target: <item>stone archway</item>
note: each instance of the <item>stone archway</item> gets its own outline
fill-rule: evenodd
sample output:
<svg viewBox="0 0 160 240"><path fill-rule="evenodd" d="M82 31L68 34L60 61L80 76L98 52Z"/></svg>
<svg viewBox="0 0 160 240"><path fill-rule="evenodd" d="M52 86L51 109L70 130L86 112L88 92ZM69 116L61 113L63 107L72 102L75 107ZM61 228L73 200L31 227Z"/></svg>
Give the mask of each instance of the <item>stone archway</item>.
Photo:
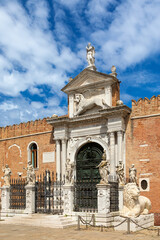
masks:
<svg viewBox="0 0 160 240"><path fill-rule="evenodd" d="M89 142L82 146L77 153L76 160L76 184L75 209L76 211L93 210L91 209L96 210L97 208L97 189L96 185L100 182L100 177L99 170L97 166L101 161L102 160L103 148L101 145L95 142Z"/></svg>

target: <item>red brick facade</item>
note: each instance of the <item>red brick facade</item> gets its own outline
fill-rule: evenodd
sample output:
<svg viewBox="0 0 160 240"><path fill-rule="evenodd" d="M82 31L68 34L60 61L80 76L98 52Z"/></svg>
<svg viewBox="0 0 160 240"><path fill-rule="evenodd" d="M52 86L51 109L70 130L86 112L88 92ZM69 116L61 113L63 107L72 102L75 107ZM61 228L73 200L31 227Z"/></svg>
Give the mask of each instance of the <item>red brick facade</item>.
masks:
<svg viewBox="0 0 160 240"><path fill-rule="evenodd" d="M126 169L127 175L130 166L133 162L137 170L138 183L140 183L139 179L141 178L149 180L149 185L148 191L142 191L141 194L147 197L151 200L152 204L152 212L159 212L160 210L160 163L159 165L160 157L160 129L159 131L160 123L160 96L153 96L150 100L147 98L143 99L139 99L137 102L133 100L132 103L132 112L127 126L126 137Z"/></svg>
<svg viewBox="0 0 160 240"><path fill-rule="evenodd" d="M29 153L28 151L29 145L33 142L37 143L38 151L37 149L38 155L38 168L35 170L37 174L43 173L45 169L49 169L55 171L56 166L54 162L47 163L43 163L43 152L55 152L55 144L53 140L53 131L51 125L47 125L46 119L38 120L25 123L22 123L18 125L9 126L0 129L0 178L3 185L3 181L1 178L3 174L1 168L8 164L12 171L12 176L18 178L18 172L22 172L24 177L26 173L23 168L27 166L28 157Z"/></svg>

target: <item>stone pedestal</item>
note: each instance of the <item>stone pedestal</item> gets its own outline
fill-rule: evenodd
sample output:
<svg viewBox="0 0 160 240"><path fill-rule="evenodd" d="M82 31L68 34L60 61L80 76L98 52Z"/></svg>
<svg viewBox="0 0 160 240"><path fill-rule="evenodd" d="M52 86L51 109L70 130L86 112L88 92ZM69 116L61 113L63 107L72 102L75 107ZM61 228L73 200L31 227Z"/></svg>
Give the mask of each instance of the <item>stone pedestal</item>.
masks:
<svg viewBox="0 0 160 240"><path fill-rule="evenodd" d="M106 185L101 184L97 184L98 196L98 213L101 214L105 214L110 212L110 184L104 184Z"/></svg>
<svg viewBox="0 0 160 240"><path fill-rule="evenodd" d="M35 213L35 186L33 185L27 185L25 186L26 192L26 206L25 213Z"/></svg>
<svg viewBox="0 0 160 240"><path fill-rule="evenodd" d="M143 228L148 228L154 226L154 214L148 214L146 215L140 215L139 217L135 218L131 218L131 220L129 222L129 228L128 225L127 221L120 225L116 227L114 227L115 230L119 231L123 230L121 231L128 231L128 227L132 233L133 232L138 231L143 229L139 226L145 227ZM115 226L119 224L125 220L125 218L121 217L115 217L114 222L114 226ZM133 221L133 222L131 221L132 219Z"/></svg>
<svg viewBox="0 0 160 240"><path fill-rule="evenodd" d="M123 206L123 194L124 186L119 186L119 211L122 210Z"/></svg>
<svg viewBox="0 0 160 240"><path fill-rule="evenodd" d="M74 204L74 187L71 185L65 185L63 186L64 198L64 214L71 214L73 212Z"/></svg>
<svg viewBox="0 0 160 240"><path fill-rule="evenodd" d="M10 203L10 186L5 186L1 187L1 202L2 212L7 211L9 209Z"/></svg>

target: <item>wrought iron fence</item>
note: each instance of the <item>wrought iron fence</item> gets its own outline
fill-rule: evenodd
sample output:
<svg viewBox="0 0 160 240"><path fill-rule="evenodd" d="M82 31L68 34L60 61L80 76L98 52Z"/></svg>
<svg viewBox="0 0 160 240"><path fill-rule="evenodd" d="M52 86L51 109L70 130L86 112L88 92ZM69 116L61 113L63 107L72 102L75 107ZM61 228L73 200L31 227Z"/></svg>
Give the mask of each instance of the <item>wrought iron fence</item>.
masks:
<svg viewBox="0 0 160 240"><path fill-rule="evenodd" d="M81 212L85 211L90 212L96 212L98 207L97 204L97 189L96 184L100 183L99 182L99 179L89 179L85 180L78 180L75 182L74 189L74 211Z"/></svg>
<svg viewBox="0 0 160 240"><path fill-rule="evenodd" d="M10 186L10 209L25 209L26 205L26 193L25 184L26 186L25 180L20 178L21 179L11 179Z"/></svg>
<svg viewBox="0 0 160 240"><path fill-rule="evenodd" d="M55 176L53 171L52 174L48 169L43 175L37 176L36 180L35 191L35 211L38 213L43 213L62 214L63 212L63 191L64 179L60 176L58 180L57 173Z"/></svg>
<svg viewBox="0 0 160 240"><path fill-rule="evenodd" d="M110 212L114 212L119 211L119 199L118 186L118 182L110 182Z"/></svg>

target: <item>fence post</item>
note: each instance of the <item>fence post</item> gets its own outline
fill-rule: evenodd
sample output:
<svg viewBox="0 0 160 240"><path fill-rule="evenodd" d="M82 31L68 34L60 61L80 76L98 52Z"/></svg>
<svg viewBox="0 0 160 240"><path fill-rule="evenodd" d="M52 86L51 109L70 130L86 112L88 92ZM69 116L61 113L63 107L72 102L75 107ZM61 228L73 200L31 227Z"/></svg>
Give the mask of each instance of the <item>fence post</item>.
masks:
<svg viewBox="0 0 160 240"><path fill-rule="evenodd" d="M65 185L63 186L64 198L64 214L72 214L74 206L74 186L72 185Z"/></svg>
<svg viewBox="0 0 160 240"><path fill-rule="evenodd" d="M9 210L10 202L10 186L3 185L5 186L1 187L1 204L2 208L1 206L2 211L4 211L4 212Z"/></svg>
<svg viewBox="0 0 160 240"><path fill-rule="evenodd" d="M26 206L25 213L35 213L35 184L33 185L29 185L29 184L25 186L26 192Z"/></svg>
<svg viewBox="0 0 160 240"><path fill-rule="evenodd" d="M110 184L97 184L96 187L97 185L98 195L98 213L103 214L109 213L110 211Z"/></svg>
<svg viewBox="0 0 160 240"><path fill-rule="evenodd" d="M127 218L127 234L130 234L130 218Z"/></svg>
<svg viewBox="0 0 160 240"><path fill-rule="evenodd" d="M80 216L78 214L78 221L77 230L80 230Z"/></svg>
<svg viewBox="0 0 160 240"><path fill-rule="evenodd" d="M93 221L93 227L95 227L95 214L92 215Z"/></svg>

